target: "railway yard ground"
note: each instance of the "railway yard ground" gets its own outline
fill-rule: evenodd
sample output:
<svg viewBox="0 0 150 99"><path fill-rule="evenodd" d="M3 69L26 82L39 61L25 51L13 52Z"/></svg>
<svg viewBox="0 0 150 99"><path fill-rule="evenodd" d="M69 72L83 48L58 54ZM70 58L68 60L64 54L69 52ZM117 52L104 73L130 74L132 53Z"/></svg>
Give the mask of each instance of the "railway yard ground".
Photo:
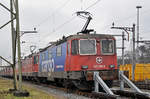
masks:
<svg viewBox="0 0 150 99"><path fill-rule="evenodd" d="M23 85L23 90L25 90L29 91L30 95L29 97L17 97L12 94L14 93L9 92L9 89L13 89L13 81L9 79L1 78L0 76L0 99L91 99L83 96L81 96L77 95L65 92L66 91L58 90L59 89L45 87L30 83L24 82Z"/></svg>
<svg viewBox="0 0 150 99"><path fill-rule="evenodd" d="M85 93L82 93L82 92L76 92L77 93L69 92L62 88L57 88L57 87L52 86L51 87L43 84L43 85L39 85L40 84L32 83L32 82L27 82L27 81L25 81L23 82L23 90L27 90L30 93L29 97L17 97L13 95L13 93L9 91L9 89L13 89L13 82L12 79L2 78L0 77L0 99L110 99L110 98L99 98L99 96L97 98L94 98L94 97L89 97L90 95L85 95ZM117 98L117 99L141 99L141 98L129 98L129 97L119 97L119 98ZM111 90L119 90L119 87L115 86L113 88L111 88ZM144 92L150 93L150 90L147 90L147 89L141 89ZM125 88L125 90L132 91L129 88ZM116 98L113 98L113 99L116 99ZM145 98L142 98L142 99L145 99ZM149 98L146 98L146 99L149 99Z"/></svg>

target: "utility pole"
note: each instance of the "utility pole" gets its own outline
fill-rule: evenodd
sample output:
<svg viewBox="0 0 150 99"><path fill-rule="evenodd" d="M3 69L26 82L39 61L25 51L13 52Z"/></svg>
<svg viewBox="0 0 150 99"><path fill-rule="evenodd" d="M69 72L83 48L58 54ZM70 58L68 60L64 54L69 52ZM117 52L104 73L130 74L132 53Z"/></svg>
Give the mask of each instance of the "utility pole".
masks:
<svg viewBox="0 0 150 99"><path fill-rule="evenodd" d="M21 35L20 37L20 29L19 16L19 9L18 0L16 0L16 27L17 39L17 43L18 47L17 45L18 49L18 65L19 79L19 87L18 85L19 89L19 93L18 91L15 95L19 95L17 94L24 96L29 96L29 92L25 91L22 90L22 72L21 59L21 52L20 39ZM38 33L35 31L27 31L24 33L31 33L29 32L34 33Z"/></svg>
<svg viewBox="0 0 150 99"><path fill-rule="evenodd" d="M132 63L132 79L134 82L135 77L134 73L135 75L135 71L136 62L135 53L135 24L133 24L132 33L134 34L132 35L133 41L133 50Z"/></svg>
<svg viewBox="0 0 150 99"><path fill-rule="evenodd" d="M125 37L124 32L122 32L122 65L124 66L125 65L124 58L124 51L125 47L124 46L124 39L125 41L124 35Z"/></svg>
<svg viewBox="0 0 150 99"><path fill-rule="evenodd" d="M137 49L139 46L139 9L143 7L141 6L136 6L137 10Z"/></svg>
<svg viewBox="0 0 150 99"><path fill-rule="evenodd" d="M13 71L14 85L14 90L17 90L17 83L16 85L17 81L17 76L15 71L16 69L15 63L16 61L15 62L16 52L16 45L15 47L16 43L16 34L14 28L14 23L15 22L11 21L11 26L12 40L12 56L13 64L12 62L13 66L12 67ZM14 1L10 0L10 9L13 13L13 2ZM14 16L12 13L10 14L11 20L12 20Z"/></svg>
<svg viewBox="0 0 150 99"><path fill-rule="evenodd" d="M137 55L136 59L137 57L137 62L139 62L139 58L138 60L139 54L139 48L138 50L139 46L139 9L143 7L141 6L136 6L137 10L137 54L135 55Z"/></svg>
<svg viewBox="0 0 150 99"><path fill-rule="evenodd" d="M11 13L10 17L11 17L11 20L6 23L4 25L0 26L0 29L4 28L6 25L8 25L9 23L11 23L12 35L13 36L14 34L13 34L14 32L13 32L13 29L12 29L14 26L13 25L14 23L13 22L16 19L16 13L13 12L13 0L10 0L10 9L6 7L5 5L2 4L1 2L0 5L1 6L6 9L6 10ZM12 89L12 91L14 91L17 90L16 80L15 77L16 77L16 74L15 74L15 65L14 62L11 64L11 63L9 63L11 67L12 66L13 69L13 77L14 77L14 89ZM15 52L15 50L13 46L13 42L14 42L14 37L12 37L12 54L14 55L12 57L14 57L12 60L14 61L15 60L15 55L14 52ZM8 63L8 61L5 59L1 57L2 59ZM11 90L11 89L10 90Z"/></svg>
<svg viewBox="0 0 150 99"><path fill-rule="evenodd" d="M19 16L19 9L18 0L10 0L10 7L12 8L8 9L5 5L4 6L1 2L0 5L1 6L11 13L11 20L4 24L5 25L0 26L0 30L1 29L10 23L11 23L12 40L12 46L13 60L13 64L11 65L13 68L13 73L14 73L13 75L17 74L15 72L15 64L16 48L16 42L15 40L17 35L17 46L18 44L17 48L18 52L17 50L18 54L18 63L19 79L19 87L18 85L19 91L17 88L15 84L16 84L16 80L14 80L14 89L16 89L18 90L14 92L14 95L17 96L29 96L29 92L25 91L22 90L22 73L21 58L21 54L20 39L20 31ZM16 36L14 33L14 22L13 22L16 18ZM15 11L16 13L13 12L13 5L15 9ZM16 77L15 75L14 78Z"/></svg>
<svg viewBox="0 0 150 99"><path fill-rule="evenodd" d="M21 53L20 40L20 30L19 17L19 11L18 0L16 0L16 27L17 39L17 43L18 47L17 45L18 49L17 47L18 51L18 65L19 79L19 85L18 88L19 86L19 91L22 91L22 72L21 59Z"/></svg>
<svg viewBox="0 0 150 99"><path fill-rule="evenodd" d="M115 27L114 28L114 23L112 24L113 26L110 28L115 29L120 29L125 31L128 35L128 41L129 39L129 33L127 32L132 32L133 34L132 35L133 43L133 47L132 60L132 79L134 82L134 76L135 72L134 74L135 70L135 64L136 66L135 61L136 61L135 58L135 25L134 23L132 27Z"/></svg>
<svg viewBox="0 0 150 99"><path fill-rule="evenodd" d="M124 39L125 34L124 36L124 30L122 33L122 65L124 66L125 65L124 60L124 47L125 49L124 44L125 37ZM123 80L119 80L121 81L120 84L120 90L124 90L124 84ZM123 74L123 71L122 72ZM120 78L120 77L119 76L119 78Z"/></svg>

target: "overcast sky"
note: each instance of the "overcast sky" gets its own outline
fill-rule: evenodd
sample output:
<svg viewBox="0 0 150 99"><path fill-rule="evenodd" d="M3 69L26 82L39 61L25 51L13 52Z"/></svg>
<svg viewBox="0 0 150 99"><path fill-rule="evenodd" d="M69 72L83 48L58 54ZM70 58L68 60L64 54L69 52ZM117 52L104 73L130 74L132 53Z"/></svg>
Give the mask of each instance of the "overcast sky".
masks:
<svg viewBox="0 0 150 99"><path fill-rule="evenodd" d="M132 26L133 23L137 24L136 23L136 17L137 11L136 6L138 5L142 6L142 9L140 9L140 38L148 40L150 37L150 27L149 29L150 23L150 0L19 0L20 20L20 25L21 31L24 31L33 30L34 27L37 28L38 33L36 34L25 34L25 35L21 37L21 41L25 41L27 43L22 44L21 47L21 52L26 55L30 53L29 47L32 45L36 45L38 49L44 47L51 41L55 41L62 37L63 35L68 36L72 34L74 34L80 31L85 22L85 20L78 18L75 14L75 12L86 9L93 15L93 19L88 27L96 30L95 31L99 34L121 34L121 30L112 30L110 29L112 22L114 22L116 27L117 26ZM0 30L0 35L1 33L0 40L0 55L5 57L6 58L10 59L11 57L11 38L10 25L9 25L4 28ZM4 9L5 8L0 7L0 26L7 22L10 18L9 12ZM9 7L9 0L0 0L0 3L2 3L8 7ZM120 47L121 38L119 37L115 39L117 39L117 46ZM126 50L130 48L127 41L126 44ZM122 51L118 51L119 55ZM130 37L131 39L131 34Z"/></svg>

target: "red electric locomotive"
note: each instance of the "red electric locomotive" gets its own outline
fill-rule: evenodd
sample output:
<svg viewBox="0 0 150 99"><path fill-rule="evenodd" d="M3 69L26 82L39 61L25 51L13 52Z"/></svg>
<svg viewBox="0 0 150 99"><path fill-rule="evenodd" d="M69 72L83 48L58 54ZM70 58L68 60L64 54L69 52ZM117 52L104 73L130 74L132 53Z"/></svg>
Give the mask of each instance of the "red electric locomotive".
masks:
<svg viewBox="0 0 150 99"><path fill-rule="evenodd" d="M79 15L82 17L87 18L87 21L85 25L81 31L76 35L74 35L67 37L67 54L66 58L65 71L69 72L68 73L68 79L71 79L75 86L79 88L79 89L92 90L93 86L94 86L93 77L95 71L98 71L101 77L109 87L111 87L114 80L118 78L117 58L116 49L116 42L114 37L110 35L98 34L90 34L91 31L94 31L92 30L88 30L87 27L89 23L92 18L89 12L82 12L77 12L77 15ZM85 14L87 16L85 16L81 14Z"/></svg>
<svg viewBox="0 0 150 99"><path fill-rule="evenodd" d="M28 56L23 59L22 59L21 63L22 61L22 71L23 79L30 79L35 80L37 78L38 72L38 68L39 58L39 54L38 53L34 53Z"/></svg>
<svg viewBox="0 0 150 99"><path fill-rule="evenodd" d="M80 89L91 89L93 86L93 75L95 71L98 71L100 75L100 76L106 83L110 88L112 84L112 82L115 78L116 80L118 75L117 72L118 71L117 64L117 57L116 52L115 39L114 37L110 35L96 34L81 34L79 35L74 35L67 38L68 40L68 49L66 58L66 62L65 71L69 72L68 73L68 79L72 79L72 82Z"/></svg>

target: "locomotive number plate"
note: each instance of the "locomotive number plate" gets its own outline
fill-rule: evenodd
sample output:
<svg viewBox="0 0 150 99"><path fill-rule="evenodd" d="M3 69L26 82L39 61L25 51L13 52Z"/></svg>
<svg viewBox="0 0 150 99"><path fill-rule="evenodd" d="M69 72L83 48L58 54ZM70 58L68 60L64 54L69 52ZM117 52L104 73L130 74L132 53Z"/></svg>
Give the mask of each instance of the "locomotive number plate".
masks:
<svg viewBox="0 0 150 99"><path fill-rule="evenodd" d="M94 65L94 68L104 68L106 66L104 65Z"/></svg>

